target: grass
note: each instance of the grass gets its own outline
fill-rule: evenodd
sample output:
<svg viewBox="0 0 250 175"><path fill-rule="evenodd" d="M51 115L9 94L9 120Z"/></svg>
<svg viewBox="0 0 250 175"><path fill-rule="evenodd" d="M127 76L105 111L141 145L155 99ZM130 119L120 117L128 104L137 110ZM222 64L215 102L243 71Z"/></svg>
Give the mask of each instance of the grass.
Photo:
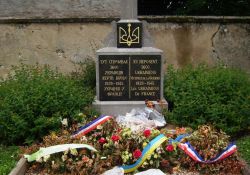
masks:
<svg viewBox="0 0 250 175"><path fill-rule="evenodd" d="M246 136L242 138L237 141L237 144L240 155L247 163L249 166L250 164L250 136Z"/></svg>
<svg viewBox="0 0 250 175"><path fill-rule="evenodd" d="M19 148L16 146L8 146L10 147L2 146L0 144L0 175L6 175L10 173L10 172L14 167L16 163L18 158Z"/></svg>

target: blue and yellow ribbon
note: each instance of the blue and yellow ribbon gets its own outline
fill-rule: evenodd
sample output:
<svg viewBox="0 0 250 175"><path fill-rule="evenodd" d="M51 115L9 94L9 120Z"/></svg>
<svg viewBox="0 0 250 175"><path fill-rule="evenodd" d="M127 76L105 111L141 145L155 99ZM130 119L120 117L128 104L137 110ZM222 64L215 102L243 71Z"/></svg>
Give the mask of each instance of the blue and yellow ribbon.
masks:
<svg viewBox="0 0 250 175"><path fill-rule="evenodd" d="M130 165L129 165L122 166L120 167L124 169L124 173L129 173L134 171L140 167L145 161L154 151L157 148L165 141L167 140L167 136L166 138L163 134L161 134L159 135L148 143L147 145L144 149L142 153L141 159L140 157L134 164Z"/></svg>

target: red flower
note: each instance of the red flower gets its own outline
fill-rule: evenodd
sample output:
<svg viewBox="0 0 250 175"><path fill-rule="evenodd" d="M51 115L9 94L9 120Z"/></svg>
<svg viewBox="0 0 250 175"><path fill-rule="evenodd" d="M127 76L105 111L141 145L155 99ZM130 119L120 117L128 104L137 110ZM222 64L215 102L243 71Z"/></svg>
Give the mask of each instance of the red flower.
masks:
<svg viewBox="0 0 250 175"><path fill-rule="evenodd" d="M83 156L82 159L83 162L85 163L89 161L89 158L87 156Z"/></svg>
<svg viewBox="0 0 250 175"><path fill-rule="evenodd" d="M172 152L174 149L173 145L168 145L167 147L166 145L166 149L168 152Z"/></svg>
<svg viewBox="0 0 250 175"><path fill-rule="evenodd" d="M119 134L122 130L122 128L118 128L118 132Z"/></svg>
<svg viewBox="0 0 250 175"><path fill-rule="evenodd" d="M152 130L148 129L143 132L145 133L143 133L146 138L147 138L151 135L151 131Z"/></svg>
<svg viewBox="0 0 250 175"><path fill-rule="evenodd" d="M119 140L121 138L117 135L113 135L111 138L113 142L114 141L115 142Z"/></svg>
<svg viewBox="0 0 250 175"><path fill-rule="evenodd" d="M104 144L106 141L106 139L102 137L98 140L99 143Z"/></svg>
<svg viewBox="0 0 250 175"><path fill-rule="evenodd" d="M136 159L140 158L142 156L142 152L138 149L136 149L133 153L133 157Z"/></svg>

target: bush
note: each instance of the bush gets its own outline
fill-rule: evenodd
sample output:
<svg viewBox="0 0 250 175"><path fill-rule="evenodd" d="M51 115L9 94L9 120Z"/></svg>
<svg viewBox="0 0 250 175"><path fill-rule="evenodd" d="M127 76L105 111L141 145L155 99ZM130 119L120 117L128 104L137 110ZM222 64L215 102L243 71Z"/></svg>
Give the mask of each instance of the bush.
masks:
<svg viewBox="0 0 250 175"><path fill-rule="evenodd" d="M233 135L248 129L250 112L250 82L249 75L239 70L226 68L219 66L213 68L209 68L206 66L199 66L195 68L189 66L179 70L175 70L171 67L168 67L165 84L165 95L170 104L170 111L167 115L169 120L174 123L195 128L199 125L210 123L228 133Z"/></svg>
<svg viewBox="0 0 250 175"><path fill-rule="evenodd" d="M82 87L76 80L52 70L47 66L43 67L35 66L29 66L21 65L23 66L14 68L14 75L10 75L8 80L1 82L0 91L0 128L1 132L0 137L0 143L5 144L17 144L30 143L49 133L49 131L58 129L61 125L61 119L64 118L72 119L76 113L77 113L92 102L94 96L92 91L86 87Z"/></svg>
<svg viewBox="0 0 250 175"><path fill-rule="evenodd" d="M209 160L213 158L224 150L229 144L229 136L227 136L224 132L215 130L212 126L208 126L204 125L203 126L199 126L198 130L195 131L188 137L186 139L195 149L204 160ZM224 159L215 163L199 163L193 160L183 152L180 155L180 162L182 166L183 167L191 171L197 171L201 174L217 174L224 175L229 174L236 175L241 174L241 170L245 167L243 162L239 160L237 153L232 154L231 156Z"/></svg>
<svg viewBox="0 0 250 175"><path fill-rule="evenodd" d="M72 73L72 75L80 84L88 87L94 90L95 90L96 86L96 69L95 60L94 62L92 58L88 59L83 62L78 64L79 68L78 70Z"/></svg>
<svg viewBox="0 0 250 175"><path fill-rule="evenodd" d="M194 0L180 0L176 1L172 0L159 0L155 1L149 0L139 0L138 3L139 15L189 15L208 16L249 16L250 14L250 4L249 0Z"/></svg>

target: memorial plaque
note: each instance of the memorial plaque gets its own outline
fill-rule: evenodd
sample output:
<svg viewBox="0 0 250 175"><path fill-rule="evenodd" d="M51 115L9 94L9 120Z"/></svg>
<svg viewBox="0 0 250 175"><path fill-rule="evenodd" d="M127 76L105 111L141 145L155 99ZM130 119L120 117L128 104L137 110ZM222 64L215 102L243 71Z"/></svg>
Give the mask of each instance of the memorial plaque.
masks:
<svg viewBox="0 0 250 175"><path fill-rule="evenodd" d="M147 99L150 100L156 100L160 99L161 75L161 55L99 55L98 63L99 65L99 99L102 101L143 101Z"/></svg>
<svg viewBox="0 0 250 175"><path fill-rule="evenodd" d="M121 22L117 23L117 47L120 48L141 48L142 46L142 24L141 22L131 23L126 23Z"/></svg>
<svg viewBox="0 0 250 175"><path fill-rule="evenodd" d="M138 20L137 13L137 0L121 0L121 19L114 26L113 24L112 32L105 41L106 46L97 51L96 72L96 86L97 96L93 106L103 114L112 115L114 116L123 115L135 108L145 108L145 100L149 100L154 101L161 100L161 103L155 102L156 109L161 110L163 106L168 106L163 96L163 87L162 50L158 49L153 46L151 38L141 21Z"/></svg>

